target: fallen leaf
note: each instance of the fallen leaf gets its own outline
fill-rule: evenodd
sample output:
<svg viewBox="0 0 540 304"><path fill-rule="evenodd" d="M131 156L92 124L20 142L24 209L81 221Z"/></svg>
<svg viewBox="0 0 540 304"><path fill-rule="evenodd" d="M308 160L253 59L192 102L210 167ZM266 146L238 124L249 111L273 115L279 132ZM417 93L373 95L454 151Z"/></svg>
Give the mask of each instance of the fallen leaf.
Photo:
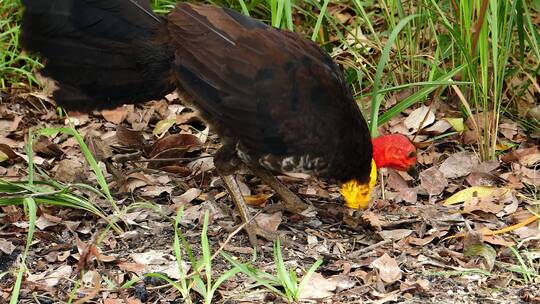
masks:
<svg viewBox="0 0 540 304"><path fill-rule="evenodd" d="M119 144L120 144L127 147L140 148L144 146L144 142L145 142L143 135L141 131L130 130L123 126L118 126L115 134Z"/></svg>
<svg viewBox="0 0 540 304"><path fill-rule="evenodd" d="M70 159L63 159L58 163L58 167L55 174L55 179L62 182L71 183L84 179L84 167L79 161Z"/></svg>
<svg viewBox="0 0 540 304"><path fill-rule="evenodd" d="M118 125L122 123L126 118L128 114L128 111L126 107L122 106L109 110L102 110L101 113L103 115L104 119L114 124Z"/></svg>
<svg viewBox="0 0 540 304"><path fill-rule="evenodd" d="M531 146L533 147L529 147L518 149L516 150L505 154L501 156L501 160L508 163L511 162L519 161L523 158L527 158L530 155L536 155L540 154L540 152L537 146ZM537 156L533 156L534 159ZM530 161L524 161L527 163ZM522 165L526 165L524 164L522 163Z"/></svg>
<svg viewBox="0 0 540 304"><path fill-rule="evenodd" d="M444 177L449 178L457 178L465 176L471 173L473 169L477 166L479 162L477 157L474 153L466 151L462 151L451 155L440 165L439 170L443 173Z"/></svg>
<svg viewBox="0 0 540 304"><path fill-rule="evenodd" d="M427 132L428 133L431 135L439 135L451 128L452 126L448 121L444 120L440 120L436 122L431 126L423 130L423 133Z"/></svg>
<svg viewBox="0 0 540 304"><path fill-rule="evenodd" d="M540 170L530 169L524 166L515 163L513 164L512 165L512 169L515 174L521 178L521 182L534 186L540 186Z"/></svg>
<svg viewBox="0 0 540 304"><path fill-rule="evenodd" d="M2 238L0 238L0 251L1 251L8 255L11 255L16 248L16 246L11 242Z"/></svg>
<svg viewBox="0 0 540 304"><path fill-rule="evenodd" d="M464 255L468 257L479 256L483 257L485 262L486 270L491 271L494 266L496 258L496 252L494 248L488 244L482 243L475 243L468 246L464 249Z"/></svg>
<svg viewBox="0 0 540 304"><path fill-rule="evenodd" d="M378 270L379 276L383 282L390 284L400 280L402 276L402 272L397 263L395 259L391 257L385 252L381 257L373 261L371 264L372 267Z"/></svg>
<svg viewBox="0 0 540 304"><path fill-rule="evenodd" d="M447 205L451 205L455 204L462 203L475 197L485 197L490 195L494 193L497 188L488 187L480 186L473 186L459 191L459 192L455 193L447 199L444 204Z"/></svg>
<svg viewBox="0 0 540 304"><path fill-rule="evenodd" d="M263 229L272 232L278 231L277 230L282 221L282 214L281 212L277 212L270 215L269 215L265 213L261 213L254 219L257 224Z"/></svg>
<svg viewBox="0 0 540 304"><path fill-rule="evenodd" d="M160 121L156 124L152 133L155 137L160 137L166 132L174 125L176 121L175 117L171 118L168 118Z"/></svg>
<svg viewBox="0 0 540 304"><path fill-rule="evenodd" d="M149 251L141 253L134 253L130 254L131 258L135 261L133 262L144 265L159 265L167 263L168 261L165 257L164 259L165 253L161 251L151 250L149 250Z"/></svg>
<svg viewBox="0 0 540 304"><path fill-rule="evenodd" d="M409 134L415 133L417 131L422 127L430 126L435 120L435 115L432 109L426 106L421 106L413 111L404 121L404 124L408 130Z"/></svg>
<svg viewBox="0 0 540 304"><path fill-rule="evenodd" d="M407 203L416 203L418 198L418 188L416 187L414 188L404 188L399 190L398 197L401 201L403 201Z"/></svg>
<svg viewBox="0 0 540 304"><path fill-rule="evenodd" d="M390 239L394 241L400 240L412 234L413 230L407 229L396 229L394 230L387 230L379 231L378 234L384 239Z"/></svg>
<svg viewBox="0 0 540 304"><path fill-rule="evenodd" d="M18 157L16 153L6 144L4 144L0 143L0 163L4 161L17 159Z"/></svg>
<svg viewBox="0 0 540 304"><path fill-rule="evenodd" d="M315 272L309 279L308 283L304 287L300 292L299 299L321 299L332 296L338 285L336 281L327 279L322 276L322 274Z"/></svg>
<svg viewBox="0 0 540 304"><path fill-rule="evenodd" d="M58 222L54 222L43 216L40 216L36 221L36 223L35 224L38 229L43 230L47 228L48 227L54 226L60 223Z"/></svg>
<svg viewBox="0 0 540 304"><path fill-rule="evenodd" d="M193 172L201 173L209 171L215 168L214 162L213 161L213 157L210 157L210 155L206 153L201 153L200 157L188 163L186 166L188 168Z"/></svg>
<svg viewBox="0 0 540 304"><path fill-rule="evenodd" d="M173 202L176 204L184 205L189 203L198 197L202 192L202 190L197 188L190 188L181 195L173 198Z"/></svg>
<svg viewBox="0 0 540 304"><path fill-rule="evenodd" d="M206 128L202 131L196 134L196 135L200 140L202 144L206 143L206 142L208 138L210 128L207 125Z"/></svg>
<svg viewBox="0 0 540 304"><path fill-rule="evenodd" d="M69 279L72 273L72 267L68 265L63 265L51 271L49 271L39 274L31 274L27 276L26 280L33 282L37 282L49 287L54 287L59 283L61 279Z"/></svg>
<svg viewBox="0 0 540 304"><path fill-rule="evenodd" d="M469 185L473 186L477 186L490 187L496 186L501 183L501 179L493 174L489 173L481 172L472 172L471 174L466 177L466 180Z"/></svg>
<svg viewBox="0 0 540 304"><path fill-rule="evenodd" d="M62 149L55 143L52 142L48 137L44 136L38 136L40 137L36 140L35 140L32 147L33 151L47 157L56 157L61 155L64 153Z"/></svg>
<svg viewBox="0 0 540 304"><path fill-rule="evenodd" d="M464 131L465 129L464 125L463 118L445 118L446 121L451 124L454 129L455 130L460 133Z"/></svg>
<svg viewBox="0 0 540 304"><path fill-rule="evenodd" d="M252 195L245 195L243 196L245 200L246 204L250 205L251 206L258 206L258 207L262 206L267 202L269 198L273 196L273 194L269 194L261 193L260 194Z"/></svg>
<svg viewBox="0 0 540 304"><path fill-rule="evenodd" d="M118 267L122 270L136 273L137 274L144 274L145 266L145 265L139 263L135 263L123 262L118 264Z"/></svg>
<svg viewBox="0 0 540 304"><path fill-rule="evenodd" d="M381 216L371 211L364 211L362 215L362 219L367 222L378 231L380 231L383 224L385 224L385 222L379 217Z"/></svg>
<svg viewBox="0 0 540 304"><path fill-rule="evenodd" d="M519 125L515 122L507 122L499 124L499 132L507 139L513 141L518 134L520 130Z"/></svg>
<svg viewBox="0 0 540 304"><path fill-rule="evenodd" d="M463 208L463 212L467 213L471 213L474 211L481 211L489 213L496 214L500 212L504 209L504 204L495 199L491 197L486 197L489 199L482 199L475 197L464 202Z"/></svg>
<svg viewBox="0 0 540 304"><path fill-rule="evenodd" d="M420 175L421 187L427 191L429 195L438 195L442 193L446 188L448 186L448 182L443 173L435 166L421 172Z"/></svg>

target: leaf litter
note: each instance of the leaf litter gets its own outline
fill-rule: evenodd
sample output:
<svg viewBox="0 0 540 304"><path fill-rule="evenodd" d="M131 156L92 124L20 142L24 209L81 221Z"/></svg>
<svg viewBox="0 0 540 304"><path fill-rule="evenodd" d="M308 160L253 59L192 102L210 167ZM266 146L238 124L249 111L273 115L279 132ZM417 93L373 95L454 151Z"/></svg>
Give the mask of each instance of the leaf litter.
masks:
<svg viewBox="0 0 540 304"><path fill-rule="evenodd" d="M285 235L299 246L283 248L284 259L299 273L319 258L325 262L314 274L299 295L306 302L341 303L368 301L376 303L416 301L433 297L443 302L473 302L477 299L504 297L510 301L538 297L536 290L520 283L523 278L514 270L520 265L510 247L532 254L532 261L538 261L537 202L534 198L534 187L540 185L538 167L540 156L538 144L528 139L519 125L508 121L501 124L501 138L516 145L513 149L501 150L499 161L482 163L468 146L463 119L445 115L437 105L419 107L393 119L381 129L383 133L405 131L418 147L419 176L413 177L388 169L380 170L383 178L371 210L358 214L349 214L336 199L339 195L336 185L308 178L280 177L290 188L315 207L315 215L307 216L265 212L263 208L280 201L270 188L246 172L238 175L242 190L254 213L261 212L256 221L262 227ZM133 292L107 286L120 286L135 277L151 272L160 272L176 280L179 274L172 247L174 233L170 219L182 207L185 213L179 224L195 254L200 255L200 226L205 209L210 211L209 239L214 250L222 246L240 259L248 261L253 253L243 232L227 239L238 223L238 215L214 170L212 155L219 147L219 139L174 94L166 99L139 106L126 106L89 115L70 115L69 121L75 124L98 161L122 212L123 232L105 231L106 222L80 210L40 205L34 242L30 250L31 263L21 293L23 299L35 292L54 299L67 299L63 290L71 290L74 280L81 280L82 285L76 298L99 296L105 303L142 302ZM65 126L66 120L56 115L52 106L30 113L22 111L31 101L19 101L23 107L1 106L4 113L0 124L0 179L14 181L27 179L27 161L24 146L27 130L39 120L42 126ZM51 137L40 137L34 143L34 160L43 172L62 182L92 184L96 181L74 139L58 134ZM28 227L24 213L14 206L2 206L0 238L0 270L15 269ZM238 275L219 289L218 303L232 297L240 302L250 302L248 288L254 283ZM275 270L271 252L272 244L261 239L259 244L267 251L254 262L257 268L270 272ZM148 283L147 291L150 298L164 303L180 295L163 288L152 288ZM102 198L80 189L78 191L112 214L111 206ZM0 279L0 299L8 299L12 280ZM217 257L213 264L217 271L228 269L227 262ZM255 302L273 297L267 290L262 290L264 296L251 298ZM431 141L432 137L454 132L442 141ZM187 271L191 265L187 260L181 262ZM89 269L81 278L81 267Z"/></svg>

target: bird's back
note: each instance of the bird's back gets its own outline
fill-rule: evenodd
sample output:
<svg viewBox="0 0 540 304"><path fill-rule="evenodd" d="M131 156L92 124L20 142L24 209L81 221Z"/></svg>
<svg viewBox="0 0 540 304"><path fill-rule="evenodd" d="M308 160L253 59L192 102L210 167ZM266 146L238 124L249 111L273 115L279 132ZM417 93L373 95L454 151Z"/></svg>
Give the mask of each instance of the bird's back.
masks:
<svg viewBox="0 0 540 304"><path fill-rule="evenodd" d="M327 54L314 43L294 33L276 29L231 10L208 6L185 4L180 4L168 17L169 30L175 51L175 70L181 87L193 97L192 101L206 119L222 135L238 141L241 154L275 171L302 172L344 179L350 178L356 173L368 171L371 158L371 143L366 122L354 101L339 69Z"/></svg>
<svg viewBox="0 0 540 304"><path fill-rule="evenodd" d="M212 6L181 3L164 19L153 14L146 0L23 0L26 9L23 20L23 45L28 50L41 53L46 58L44 74L57 81L58 87L54 94L57 102L68 109L89 110L115 107L123 103L137 103L161 97L176 87L188 93L193 104L220 135L238 146L240 155L247 161L257 162L271 170L286 172L302 172L345 180L352 178L363 180L369 177L372 149L367 125L354 101L341 73L329 56L314 43L294 33L279 30L231 10Z"/></svg>

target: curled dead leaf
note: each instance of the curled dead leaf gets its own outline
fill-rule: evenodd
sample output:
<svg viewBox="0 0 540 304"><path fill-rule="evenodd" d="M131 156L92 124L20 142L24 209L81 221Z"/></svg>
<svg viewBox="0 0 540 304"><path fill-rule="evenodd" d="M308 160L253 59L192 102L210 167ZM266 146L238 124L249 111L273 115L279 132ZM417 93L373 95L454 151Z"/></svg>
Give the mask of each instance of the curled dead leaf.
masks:
<svg viewBox="0 0 540 304"><path fill-rule="evenodd" d="M433 111L430 107L425 106L421 106L413 111L404 121L404 125L408 130L408 135L417 132L420 128L424 128L434 123L435 119L435 115Z"/></svg>
<svg viewBox="0 0 540 304"><path fill-rule="evenodd" d="M438 195L442 193L446 188L448 186L448 182L443 173L439 168L434 166L421 172L420 175L421 187L425 189L429 195Z"/></svg>
<svg viewBox="0 0 540 304"><path fill-rule="evenodd" d="M144 138L141 131L139 131L131 130L123 126L118 126L116 130L116 137L117 139L119 144L127 147L136 148L140 148L144 146Z"/></svg>
<svg viewBox="0 0 540 304"><path fill-rule="evenodd" d="M252 195L244 195L245 202L249 205L252 206L258 206L258 207L262 206L267 202L269 198L273 196L273 194L269 194L261 193L260 194Z"/></svg>
<svg viewBox="0 0 540 304"><path fill-rule="evenodd" d="M401 279L402 275L402 272L396 260L388 255L386 252L382 256L371 263L371 266L377 270L382 281L389 284L393 283Z"/></svg>
<svg viewBox="0 0 540 304"><path fill-rule="evenodd" d="M440 165L439 169L443 174L447 178L457 178L465 176L471 173L472 171L479 163L478 158L474 153L466 151L462 151L451 155Z"/></svg>

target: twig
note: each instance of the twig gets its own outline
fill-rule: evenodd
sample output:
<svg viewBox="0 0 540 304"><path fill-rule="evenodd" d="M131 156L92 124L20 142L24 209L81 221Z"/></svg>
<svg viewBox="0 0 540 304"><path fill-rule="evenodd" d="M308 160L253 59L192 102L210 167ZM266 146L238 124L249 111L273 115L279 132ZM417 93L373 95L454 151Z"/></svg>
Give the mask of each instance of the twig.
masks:
<svg viewBox="0 0 540 304"><path fill-rule="evenodd" d="M181 161L186 161L195 160L212 157L214 157L210 155L203 155L205 156L192 157L184 158L186 157L170 158L155 158L151 159L133 160L128 160L127 162L141 163L156 162L162 162Z"/></svg>
<svg viewBox="0 0 540 304"><path fill-rule="evenodd" d="M349 257L353 257L358 256L373 250L379 247L383 246L392 242L392 240L391 239L387 239L371 245L353 252L348 255Z"/></svg>

